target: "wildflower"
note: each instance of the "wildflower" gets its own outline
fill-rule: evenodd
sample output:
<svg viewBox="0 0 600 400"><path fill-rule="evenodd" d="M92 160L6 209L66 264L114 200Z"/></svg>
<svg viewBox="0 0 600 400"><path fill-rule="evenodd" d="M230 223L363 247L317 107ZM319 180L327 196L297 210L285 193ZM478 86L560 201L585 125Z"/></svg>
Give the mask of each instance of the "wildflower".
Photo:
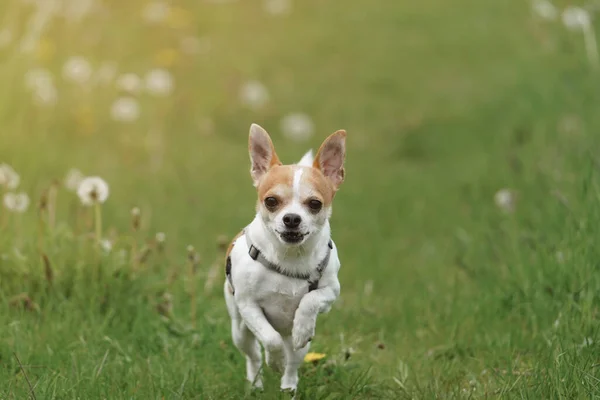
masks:
<svg viewBox="0 0 600 400"><path fill-rule="evenodd" d="M89 81L92 75L92 69L90 64L86 58L80 56L76 56L68 59L65 63L63 67L63 76L66 80L74 82L74 83L83 84Z"/></svg>
<svg viewBox="0 0 600 400"><path fill-rule="evenodd" d="M106 61L101 64L96 71L95 77L96 83L103 84L107 84L111 82L115 77L117 73L117 63L112 61Z"/></svg>
<svg viewBox="0 0 600 400"><path fill-rule="evenodd" d="M77 193L83 205L88 206L105 203L109 195L109 186L101 177L86 177L81 181L77 190Z"/></svg>
<svg viewBox="0 0 600 400"><path fill-rule="evenodd" d="M138 231L140 227L140 222L141 212L139 208L138 207L134 207L131 211L132 223L132 227L134 231Z"/></svg>
<svg viewBox="0 0 600 400"><path fill-rule="evenodd" d="M113 120L121 122L131 122L137 120L139 116L140 112L140 108L138 102L134 98L130 97L120 97L112 104L110 112Z"/></svg>
<svg viewBox="0 0 600 400"><path fill-rule="evenodd" d="M105 252L108 253L112 252L111 251L113 246L111 241L107 239L103 239L99 241L101 249Z"/></svg>
<svg viewBox="0 0 600 400"><path fill-rule="evenodd" d="M251 109L255 109L263 107L267 103L269 99L269 94L267 89L261 82L255 81L249 81L244 84L241 89L240 94L240 99L243 104Z"/></svg>
<svg viewBox="0 0 600 400"><path fill-rule="evenodd" d="M143 10L142 15L144 21L150 24L156 24L164 21L169 13L170 7L167 3L159 1L155 1L148 4Z"/></svg>
<svg viewBox="0 0 600 400"><path fill-rule="evenodd" d="M47 69L41 68L34 68L29 70L25 74L25 86L31 90L35 90L45 86L53 85L53 77L51 73Z"/></svg>
<svg viewBox="0 0 600 400"><path fill-rule="evenodd" d="M80 184L84 178L84 175L80 170L73 168L68 171L68 172L65 178L64 183L67 189L74 192L77 191L78 188Z"/></svg>
<svg viewBox="0 0 600 400"><path fill-rule="evenodd" d="M506 212L513 212L515 208L516 202L516 195L512 190L508 189L501 189L496 193L494 197L494 201L497 207Z"/></svg>
<svg viewBox="0 0 600 400"><path fill-rule="evenodd" d="M166 240L166 234L163 232L157 232L155 236L155 240L159 243L164 243Z"/></svg>
<svg viewBox="0 0 600 400"><path fill-rule="evenodd" d="M364 294L365 296L369 296L372 294L373 290L373 281L371 280L369 280L365 282L364 289Z"/></svg>
<svg viewBox="0 0 600 400"><path fill-rule="evenodd" d="M17 213L22 213L26 211L30 204L29 196L25 193L6 193L4 196L4 206L10 211Z"/></svg>
<svg viewBox="0 0 600 400"><path fill-rule="evenodd" d="M3 186L8 189L14 189L19 186L20 181L20 177L16 171L9 165L4 163L0 165L0 186Z"/></svg>
<svg viewBox="0 0 600 400"><path fill-rule="evenodd" d="M173 90L174 85L173 78L170 72L164 69L154 69L150 71L146 74L145 81L146 90L151 94L159 96L165 96L170 94Z"/></svg>
<svg viewBox="0 0 600 400"><path fill-rule="evenodd" d="M127 73L118 77L116 81L116 85L119 89L131 94L135 94L139 93L142 88L142 80L137 74L133 73Z"/></svg>
<svg viewBox="0 0 600 400"><path fill-rule="evenodd" d="M316 362L326 357L326 354L322 353L320 353L310 352L306 354L304 358L304 361L308 363L312 362Z"/></svg>
<svg viewBox="0 0 600 400"><path fill-rule="evenodd" d="M265 0L263 5L266 12L272 15L283 15L291 13L291 0Z"/></svg>
<svg viewBox="0 0 600 400"><path fill-rule="evenodd" d="M573 30L583 29L591 25L591 19L590 15L587 11L582 8L573 6L569 6L563 11L562 15L562 19L563 23L568 29Z"/></svg>
<svg viewBox="0 0 600 400"><path fill-rule="evenodd" d="M532 4L533 12L537 15L543 19L548 20L555 20L558 15L558 11L554 5L550 1L546 0L534 0Z"/></svg>
<svg viewBox="0 0 600 400"><path fill-rule="evenodd" d="M5 30L0 31L0 48L6 47L11 43L13 39L13 35L11 31L7 29L3 29Z"/></svg>
<svg viewBox="0 0 600 400"><path fill-rule="evenodd" d="M311 118L307 115L302 113L293 113L286 116L282 119L281 126L284 135L290 139L297 141L304 141L314 134L314 125Z"/></svg>
<svg viewBox="0 0 600 400"><path fill-rule="evenodd" d="M42 86L34 90L33 99L35 104L41 106L51 106L57 103L58 97L58 93L56 88L53 84L46 86Z"/></svg>
<svg viewBox="0 0 600 400"><path fill-rule="evenodd" d="M180 39L180 47L181 51L187 54L205 54L209 52L211 48L211 40L207 37L203 37L199 38L194 36L186 36Z"/></svg>

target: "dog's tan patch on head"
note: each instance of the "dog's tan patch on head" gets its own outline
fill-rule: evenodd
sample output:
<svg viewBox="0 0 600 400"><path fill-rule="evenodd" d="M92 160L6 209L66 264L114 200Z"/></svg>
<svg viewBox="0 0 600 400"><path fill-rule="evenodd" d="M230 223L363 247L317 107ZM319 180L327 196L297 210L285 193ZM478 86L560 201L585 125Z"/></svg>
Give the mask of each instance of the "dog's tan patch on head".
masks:
<svg viewBox="0 0 600 400"><path fill-rule="evenodd" d="M305 169L301 178L301 185L306 187L311 194L322 202L325 207L329 206L332 202L335 194L335 190L331 181L326 178L321 171L315 168L304 167Z"/></svg>
<svg viewBox="0 0 600 400"><path fill-rule="evenodd" d="M277 198L281 205L285 205L291 201L293 196L293 187L294 166L287 165L286 165L272 167L261 180L258 187L258 202L262 203L266 197L272 196Z"/></svg>

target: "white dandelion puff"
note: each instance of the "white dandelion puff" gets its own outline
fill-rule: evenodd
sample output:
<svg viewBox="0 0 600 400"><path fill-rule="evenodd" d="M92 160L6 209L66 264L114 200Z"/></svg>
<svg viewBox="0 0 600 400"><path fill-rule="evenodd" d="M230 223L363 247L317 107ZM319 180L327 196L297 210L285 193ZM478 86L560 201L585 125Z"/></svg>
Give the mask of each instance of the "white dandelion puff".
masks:
<svg viewBox="0 0 600 400"><path fill-rule="evenodd" d="M57 103L58 99L58 92L55 86L53 84L45 86L42 86L34 90L33 95L33 100L36 105L41 106L51 106Z"/></svg>
<svg viewBox="0 0 600 400"><path fill-rule="evenodd" d="M140 114L140 107L136 99L129 97L121 97L114 101L111 107L110 113L113 120L120 122L132 122L138 119Z"/></svg>
<svg viewBox="0 0 600 400"><path fill-rule="evenodd" d="M2 163L4 164L0 164L0 186L3 186L8 189L12 190L19 186L20 180L20 176L10 165Z"/></svg>
<svg viewBox="0 0 600 400"><path fill-rule="evenodd" d="M547 20L555 20L558 16L558 10L550 1L546 0L534 0L532 3L532 8L534 13L541 18Z"/></svg>
<svg viewBox="0 0 600 400"><path fill-rule="evenodd" d="M508 189L502 189L495 193L494 200L496 206L500 209L505 212L512 212L515 210L516 202L516 195L512 190Z"/></svg>
<svg viewBox="0 0 600 400"><path fill-rule="evenodd" d="M113 245L111 241L107 239L101 239L99 243L102 250L106 253L110 253L113 247Z"/></svg>
<svg viewBox="0 0 600 400"><path fill-rule="evenodd" d="M364 289L364 294L365 296L369 296L372 294L373 290L373 281L371 280L369 280L365 282Z"/></svg>
<svg viewBox="0 0 600 400"><path fill-rule="evenodd" d="M569 29L573 30L582 29L587 26L591 25L591 18L589 13L583 8L574 6L570 6L565 9L562 14L562 20L564 25Z"/></svg>
<svg viewBox="0 0 600 400"><path fill-rule="evenodd" d="M166 240L166 234L163 232L157 232L155 236L155 240L159 243L164 243Z"/></svg>
<svg viewBox="0 0 600 400"><path fill-rule="evenodd" d="M161 1L155 1L146 5L142 12L142 17L144 21L150 24L155 24L160 23L165 20L168 14L170 9L169 4Z"/></svg>
<svg viewBox="0 0 600 400"><path fill-rule="evenodd" d="M166 96L170 94L173 90L174 84L174 80L171 73L165 69L158 68L150 71L146 74L145 78L145 82L146 90L151 94L158 96Z"/></svg>
<svg viewBox="0 0 600 400"><path fill-rule="evenodd" d="M272 15L285 15L291 13L292 4L291 0L264 0L264 8L266 12Z"/></svg>
<svg viewBox="0 0 600 400"><path fill-rule="evenodd" d="M183 52L190 55L199 54L205 54L209 52L212 46L210 38L206 37L184 36L180 41L180 47Z"/></svg>
<svg viewBox="0 0 600 400"><path fill-rule="evenodd" d="M34 68L29 70L25 74L25 86L29 89L34 91L42 87L53 86L54 79L52 73L46 69L42 68Z"/></svg>
<svg viewBox="0 0 600 400"><path fill-rule="evenodd" d="M68 59L63 66L63 77L65 80L73 82L79 84L84 84L88 82L92 76L92 68L89 62L86 58L79 56L75 56Z"/></svg>
<svg viewBox="0 0 600 400"><path fill-rule="evenodd" d="M105 203L109 195L109 186L101 177L86 177L81 182L77 190L77 193L83 205L88 206Z"/></svg>
<svg viewBox="0 0 600 400"><path fill-rule="evenodd" d="M257 109L263 107L269 100L269 93L266 87L261 82L257 81L247 81L242 87L240 91L240 99L243 104L248 107L252 109Z"/></svg>
<svg viewBox="0 0 600 400"><path fill-rule="evenodd" d="M4 205L9 211L17 213L22 213L26 211L29 206L30 202L29 196L25 193L6 193L4 196Z"/></svg>
<svg viewBox="0 0 600 400"><path fill-rule="evenodd" d="M71 191L76 192L80 184L85 177L83 173L79 170L74 168L69 170L65 178L64 183L66 188Z"/></svg>
<svg viewBox="0 0 600 400"><path fill-rule="evenodd" d="M137 74L133 73L128 73L121 75L117 78L116 83L117 88L131 94L137 94L141 91L142 87L142 80Z"/></svg>
<svg viewBox="0 0 600 400"><path fill-rule="evenodd" d="M281 128L285 136L290 139L297 141L302 141L306 140L312 136L314 132L314 124L311 118L307 115L303 113L293 113L284 117L281 122Z"/></svg>

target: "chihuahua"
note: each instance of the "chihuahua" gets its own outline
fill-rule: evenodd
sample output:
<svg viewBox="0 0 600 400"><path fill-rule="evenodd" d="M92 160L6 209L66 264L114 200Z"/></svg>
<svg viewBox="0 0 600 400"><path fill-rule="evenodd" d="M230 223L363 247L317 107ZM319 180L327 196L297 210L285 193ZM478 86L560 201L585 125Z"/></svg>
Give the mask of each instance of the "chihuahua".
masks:
<svg viewBox="0 0 600 400"><path fill-rule="evenodd" d="M264 349L267 364L282 374L280 389L295 394L298 383L298 370L308 350L315 331L317 314L328 312L340 293L338 274L340 266L337 249L331 238L330 220L333 199L344 178L345 143L346 133L343 129L335 132L324 141L314 158L309 150L296 165L283 165L276 153L269 134L259 125L251 124L249 136L249 151L251 163L251 176L258 193L255 218L230 244L226 254L226 276L224 291L227 308L230 316L233 342L246 358L246 378L256 389L263 386L261 377L262 363L261 344Z"/></svg>

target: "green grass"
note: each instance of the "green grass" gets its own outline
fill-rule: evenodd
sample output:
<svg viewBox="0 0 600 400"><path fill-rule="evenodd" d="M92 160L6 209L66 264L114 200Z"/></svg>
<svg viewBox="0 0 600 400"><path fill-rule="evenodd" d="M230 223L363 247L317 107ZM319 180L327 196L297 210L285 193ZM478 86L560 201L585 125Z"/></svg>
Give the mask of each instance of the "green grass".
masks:
<svg viewBox="0 0 600 400"><path fill-rule="evenodd" d="M22 175L21 187L37 203L51 183L73 167L107 180L112 193L103 207L104 234L115 242L110 254L95 248L91 210L79 208L76 196L59 187L54 228L48 226L48 211L33 207L20 217L2 209L0 244L0 398L23 399L29 395L29 380L38 399L163 399L280 398L277 377L268 370L264 394L246 393L243 358L232 345L219 277L212 290L203 290L209 270L222 259L215 240L220 235L232 236L252 219L255 197L249 175L246 141L250 122L258 122L272 134L281 159L291 163L337 128L348 130L347 179L337 197L332 224L341 259L342 296L329 314L320 316L312 349L328 354L323 362L301 368L300 399L439 398L600 398L600 132L600 75L587 61L581 34L532 16L528 2L457 0L393 1L297 0L289 16L268 16L258 0L220 4L184 0L170 26L147 27L141 20L142 0L104 2L106 10L76 24L56 18L43 31L41 49L31 56L19 53L14 43L0 50L0 162L8 162ZM143 73L158 63L172 70L177 90L167 99L138 95L143 114L131 125L111 121L108 109L118 94L113 85L84 89L61 81L61 66L71 55L84 55L97 67L103 60L117 61L120 72ZM40 65L54 72L59 94L55 107L36 107L24 87L24 71ZM308 142L295 143L280 134L280 117L296 110L312 116L317 132ZM28 30L30 7L13 0L0 3L0 22L21 38ZM239 85L254 78L268 86L271 98L263 110L246 110L238 100ZM209 53L189 55L174 50L184 34L211 38ZM494 193L508 187L519 195L514 213L503 212L494 203ZM164 292L172 295L172 318L165 318L156 311ZM201 257L196 272L190 277L187 246L192 244ZM129 212L136 205L142 210L142 230L133 233ZM129 258L147 248L152 249L145 261L134 267ZM166 247L160 252L152 241L156 232L166 232ZM190 287L197 294L195 328L190 310Z"/></svg>

